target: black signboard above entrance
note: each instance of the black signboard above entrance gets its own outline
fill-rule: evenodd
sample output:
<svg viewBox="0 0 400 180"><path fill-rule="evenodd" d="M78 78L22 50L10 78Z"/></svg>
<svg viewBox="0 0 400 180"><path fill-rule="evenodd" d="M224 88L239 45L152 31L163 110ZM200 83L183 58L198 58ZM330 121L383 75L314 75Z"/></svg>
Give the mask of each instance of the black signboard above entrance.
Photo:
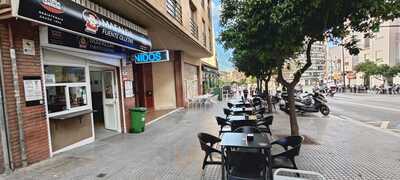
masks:
<svg viewBox="0 0 400 180"><path fill-rule="evenodd" d="M148 37L138 32L126 28L118 23L92 11L69 0L20 0L19 4L18 13L19 17L62 29L97 39L103 40L116 45L130 49L145 51L149 51L151 48L151 42Z"/></svg>
<svg viewBox="0 0 400 180"><path fill-rule="evenodd" d="M51 44L64 46L81 49L106 53L116 54L127 53L127 49L102 41L91 38L89 38L70 33L59 30L58 29L49 27L48 30L48 43Z"/></svg>

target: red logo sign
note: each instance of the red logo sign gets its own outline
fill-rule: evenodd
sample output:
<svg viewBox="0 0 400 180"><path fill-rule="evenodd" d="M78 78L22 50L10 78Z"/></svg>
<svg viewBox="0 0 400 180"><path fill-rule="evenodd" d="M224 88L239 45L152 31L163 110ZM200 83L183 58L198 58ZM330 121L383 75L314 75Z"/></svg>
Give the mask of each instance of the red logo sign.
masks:
<svg viewBox="0 0 400 180"><path fill-rule="evenodd" d="M86 23L85 26L85 31L91 33L96 34L98 30L100 23L100 21L98 17L95 13L88 10L84 10L82 14L83 14L83 17Z"/></svg>
<svg viewBox="0 0 400 180"><path fill-rule="evenodd" d="M56 14L60 14L64 13L63 7L62 3L57 0L42 0L40 4L43 8L52 13Z"/></svg>
<svg viewBox="0 0 400 180"><path fill-rule="evenodd" d="M79 43L79 47L85 49L87 48L88 42L86 38L85 37L81 37Z"/></svg>

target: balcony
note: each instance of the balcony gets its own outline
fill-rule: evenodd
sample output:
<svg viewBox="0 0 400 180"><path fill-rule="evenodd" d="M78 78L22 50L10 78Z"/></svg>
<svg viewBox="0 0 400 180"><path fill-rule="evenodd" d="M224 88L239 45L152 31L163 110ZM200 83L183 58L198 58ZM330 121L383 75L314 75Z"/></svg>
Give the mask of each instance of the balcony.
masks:
<svg viewBox="0 0 400 180"><path fill-rule="evenodd" d="M182 24L182 8L178 1L176 0L166 0L167 3L166 6L168 14L169 14L176 20L180 23Z"/></svg>
<svg viewBox="0 0 400 180"><path fill-rule="evenodd" d="M191 34L197 39L199 38L198 27L198 26L194 20L192 18L190 21L190 26Z"/></svg>

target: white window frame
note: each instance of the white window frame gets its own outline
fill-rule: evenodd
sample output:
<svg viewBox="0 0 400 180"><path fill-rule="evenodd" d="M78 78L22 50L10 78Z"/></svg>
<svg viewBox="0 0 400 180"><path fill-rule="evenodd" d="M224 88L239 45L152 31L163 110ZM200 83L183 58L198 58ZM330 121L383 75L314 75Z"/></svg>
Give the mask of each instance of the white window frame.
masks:
<svg viewBox="0 0 400 180"><path fill-rule="evenodd" d="M46 66L58 66L67 67L84 68L85 78L85 82L64 83L46 83L45 81L45 89L47 92L47 87L65 86L64 87L66 102L66 110L50 113L49 111L48 115L50 118L55 116L62 115L85 110L90 110L91 106L89 102L89 98L90 88L87 75L88 68L84 65L69 65L56 63L54 64L49 64L47 63L43 65ZM84 106L82 106L71 108L70 99L69 87L85 87L86 89L86 100L87 104ZM46 108L48 109L48 103Z"/></svg>

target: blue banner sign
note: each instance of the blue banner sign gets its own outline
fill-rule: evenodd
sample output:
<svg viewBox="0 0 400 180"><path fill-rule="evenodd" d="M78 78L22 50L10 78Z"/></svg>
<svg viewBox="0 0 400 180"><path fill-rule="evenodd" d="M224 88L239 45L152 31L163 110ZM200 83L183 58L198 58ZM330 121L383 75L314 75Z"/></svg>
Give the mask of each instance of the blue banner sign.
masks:
<svg viewBox="0 0 400 180"><path fill-rule="evenodd" d="M142 53L135 54L133 58L134 58L135 63L138 64L152 63L169 61L169 54L168 50L164 50L160 51L157 51Z"/></svg>

